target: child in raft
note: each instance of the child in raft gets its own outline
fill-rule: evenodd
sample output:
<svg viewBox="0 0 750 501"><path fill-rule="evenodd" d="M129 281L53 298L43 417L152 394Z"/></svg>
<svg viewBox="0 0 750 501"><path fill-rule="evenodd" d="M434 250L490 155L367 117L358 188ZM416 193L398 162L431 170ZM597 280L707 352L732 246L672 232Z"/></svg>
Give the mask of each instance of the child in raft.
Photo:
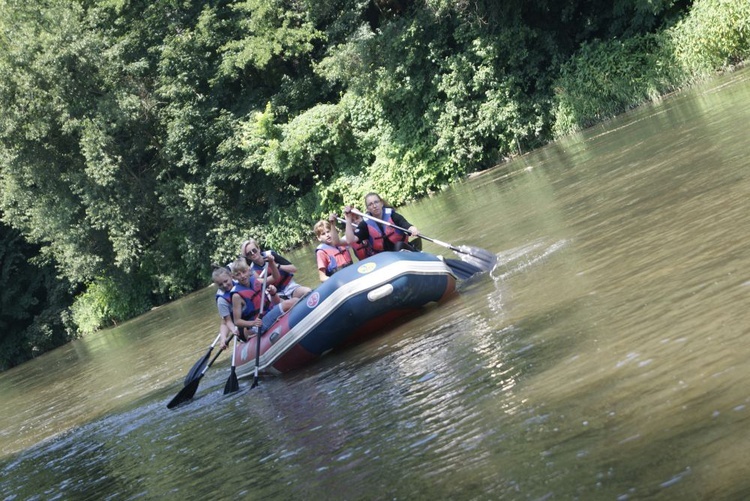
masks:
<svg viewBox="0 0 750 501"><path fill-rule="evenodd" d="M316 248L316 258L320 281L323 282L327 280L336 272L353 263L352 257L344 240L343 244L339 237L338 230L335 225L336 219L336 215L332 214L328 221L320 220L315 224L313 229L317 239L320 243Z"/></svg>
<svg viewBox="0 0 750 501"><path fill-rule="evenodd" d="M252 329L257 333L259 329L263 333L276 321L281 314L289 310L300 299L296 298L280 300L275 288L267 284L266 289L270 298L270 302L262 297L263 282L266 277L256 275L243 257L235 261L232 266L234 280L237 282L230 292L232 307L232 316L235 324L239 329L240 338L248 339L249 335L242 331L246 329ZM269 281L273 277L278 278L278 270L273 256L268 255L265 259L268 264L267 272ZM260 314L261 302L263 307L263 315Z"/></svg>
<svg viewBox="0 0 750 501"><path fill-rule="evenodd" d="M215 298L221 322L219 331L220 335L220 345L222 349L226 348L228 342L232 335L238 335L238 329L233 321L232 314L231 291L236 282L234 282L229 268L213 263L212 279L217 288Z"/></svg>

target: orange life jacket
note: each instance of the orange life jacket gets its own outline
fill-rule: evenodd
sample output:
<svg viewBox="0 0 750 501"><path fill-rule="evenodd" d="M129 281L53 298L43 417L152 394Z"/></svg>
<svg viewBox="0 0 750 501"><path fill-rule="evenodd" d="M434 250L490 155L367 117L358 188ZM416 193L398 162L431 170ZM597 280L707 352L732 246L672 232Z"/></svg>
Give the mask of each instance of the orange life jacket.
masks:
<svg viewBox="0 0 750 501"><path fill-rule="evenodd" d="M383 230L376 221L368 218L365 223L368 225L369 241L371 248L374 252L381 252L385 250L384 239L387 239L394 244L401 242L408 242L409 235L407 233L390 226L386 226ZM392 220L393 209L384 207L381 219L391 224L395 224Z"/></svg>

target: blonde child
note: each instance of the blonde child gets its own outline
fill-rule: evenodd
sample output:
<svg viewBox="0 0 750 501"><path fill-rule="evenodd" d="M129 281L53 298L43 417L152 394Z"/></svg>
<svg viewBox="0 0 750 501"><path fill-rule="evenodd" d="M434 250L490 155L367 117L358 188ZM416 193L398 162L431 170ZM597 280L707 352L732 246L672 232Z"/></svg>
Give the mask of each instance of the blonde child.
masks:
<svg viewBox="0 0 750 501"><path fill-rule="evenodd" d="M232 306L233 317L235 325L241 329L239 334L243 335L242 329L256 328L265 331L272 325L281 314L287 311L298 302L298 298L292 298L280 301L273 285L265 287L270 297L270 305L268 300L263 300L264 312L261 319L260 313L262 288L264 277L257 277L243 257L232 263L233 277L236 282L230 293ZM278 270L272 256L267 259L268 265L268 274L274 277L278 277Z"/></svg>
<svg viewBox="0 0 750 501"><path fill-rule="evenodd" d="M220 345L222 349L226 348L231 335L238 335L238 329L233 320L232 314L231 291L235 284L232 278L229 268L213 263L212 280L217 287L217 291L215 297L220 318L221 318L220 329Z"/></svg>

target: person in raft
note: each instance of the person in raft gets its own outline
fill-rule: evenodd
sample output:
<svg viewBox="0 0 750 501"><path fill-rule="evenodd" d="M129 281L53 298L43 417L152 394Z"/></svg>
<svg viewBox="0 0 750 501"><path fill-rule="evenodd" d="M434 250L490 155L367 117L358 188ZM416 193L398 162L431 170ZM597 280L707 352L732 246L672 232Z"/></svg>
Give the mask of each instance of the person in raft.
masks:
<svg viewBox="0 0 750 501"><path fill-rule="evenodd" d="M255 240L251 238L242 243L240 249L240 257L245 259L255 273L259 275L262 271L265 261L265 257L272 256L278 268L280 279L276 280L269 277L270 283L275 285L282 299L297 298L301 298L312 290L295 282L293 276L297 269L292 263L272 250L261 252L259 246Z"/></svg>
<svg viewBox="0 0 750 501"><path fill-rule="evenodd" d="M336 220L336 214L331 214L328 221L320 220L315 224L313 229L317 238L320 243L316 248L316 258L320 281L323 282L327 280L336 272L343 268L352 264L353 260L348 247L339 237L338 230L335 224Z"/></svg>
<svg viewBox="0 0 750 501"><path fill-rule="evenodd" d="M229 268L213 262L212 280L217 287L217 291L215 297L218 310L221 320L219 334L220 332L220 345L222 349L226 348L228 342L232 335L238 335L238 329L233 321L232 312L231 291L236 283L233 279Z"/></svg>
<svg viewBox="0 0 750 501"><path fill-rule="evenodd" d="M238 328L240 339L248 340L249 336L245 334L244 329L254 329L257 333L258 329L267 330L281 314L287 311L298 302L297 297L280 301L274 287L269 291L268 283L266 289L271 299L269 304L268 300L264 301L263 315L260 315L261 302L263 281L266 277L257 277L244 258L239 258L232 264L233 278L237 282L230 291L232 307L232 315L234 323ZM269 256L264 259L268 262L268 281L273 278L279 279L279 272L273 256Z"/></svg>
<svg viewBox="0 0 750 501"><path fill-rule="evenodd" d="M351 212L351 219L356 239L354 242L349 242L345 235L341 241L346 243L353 251L358 260L362 260L375 254L372 250L368 239L366 238L359 239L359 235L358 231L359 225L363 220L358 214Z"/></svg>
<svg viewBox="0 0 750 501"><path fill-rule="evenodd" d="M239 328L234 324L233 317L233 309L231 295L232 288L238 283L232 277L231 269L227 266L222 266L217 263L212 263L212 280L217 287L217 291L215 297L219 314L221 320L219 332L220 334L220 348L226 349L231 338L231 336L239 334ZM280 301L273 285L267 285L266 291L268 308Z"/></svg>
<svg viewBox="0 0 750 501"><path fill-rule="evenodd" d="M415 250L414 246L408 242L409 236L419 236L419 230L385 203L377 193L368 193L365 198L365 203L367 210L367 214L392 224L408 230L408 233L370 219L364 218L355 226L353 218L355 214L351 212L351 206L345 207L346 227L345 234L347 242L368 242L372 252L377 253L385 251Z"/></svg>

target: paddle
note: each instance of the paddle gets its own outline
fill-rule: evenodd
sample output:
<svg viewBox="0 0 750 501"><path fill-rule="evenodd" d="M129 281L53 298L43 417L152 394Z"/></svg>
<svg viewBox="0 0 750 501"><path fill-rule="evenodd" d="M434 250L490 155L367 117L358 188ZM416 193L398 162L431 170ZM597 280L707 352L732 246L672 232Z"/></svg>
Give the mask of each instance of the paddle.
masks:
<svg viewBox="0 0 750 501"><path fill-rule="evenodd" d="M459 260L440 257L443 261L452 271L459 280L466 280L479 273L482 273L484 270L472 264L461 261ZM338 222L346 224L346 220L337 216ZM422 250L420 245L418 251Z"/></svg>
<svg viewBox="0 0 750 501"><path fill-rule="evenodd" d="M200 381L206 372L216 360L223 350L221 347L213 358L191 382L183 387L173 399L167 404L167 408L171 409L182 403L192 399L197 390Z"/></svg>
<svg viewBox="0 0 750 501"><path fill-rule="evenodd" d="M233 336L232 358L231 369L230 375L225 385L224 390L225 395L229 393L235 392L239 390L239 385L238 380L236 374L236 368L235 361L236 351L237 337Z"/></svg>
<svg viewBox="0 0 750 501"><path fill-rule="evenodd" d="M443 247L448 248L458 254L461 259L464 263L459 269L462 274L470 273L469 277L475 273L491 271L495 266L497 262L497 256L487 250L475 247L466 246L464 245L457 247L449 243L445 242L419 234L418 237L434 243ZM365 214L353 208L352 212L360 216L394 228L406 233L411 234L408 230L370 215ZM450 265L449 261L455 263L459 261L445 259L446 263ZM454 266L450 266L455 270Z"/></svg>
<svg viewBox="0 0 750 501"><path fill-rule="evenodd" d="M219 333L216 338L210 346L204 356L197 361L188 373L184 381L184 385L188 384L201 372L208 362L211 353L216 344L219 340L221 336L221 333Z"/></svg>
<svg viewBox="0 0 750 501"><path fill-rule="evenodd" d="M256 334L256 351L255 364L254 377L251 389L255 388L258 384L259 380L259 363L261 343L261 337L263 333L262 324ZM262 317L265 304L265 299L267 280L267 273L268 263L266 262L264 269L264 273L266 273L263 280L262 288L261 303L258 318Z"/></svg>
<svg viewBox="0 0 750 501"><path fill-rule="evenodd" d="M467 280L477 274L482 273L489 270L484 270L470 263L455 259L446 258L439 256L443 261L452 271L459 280Z"/></svg>

